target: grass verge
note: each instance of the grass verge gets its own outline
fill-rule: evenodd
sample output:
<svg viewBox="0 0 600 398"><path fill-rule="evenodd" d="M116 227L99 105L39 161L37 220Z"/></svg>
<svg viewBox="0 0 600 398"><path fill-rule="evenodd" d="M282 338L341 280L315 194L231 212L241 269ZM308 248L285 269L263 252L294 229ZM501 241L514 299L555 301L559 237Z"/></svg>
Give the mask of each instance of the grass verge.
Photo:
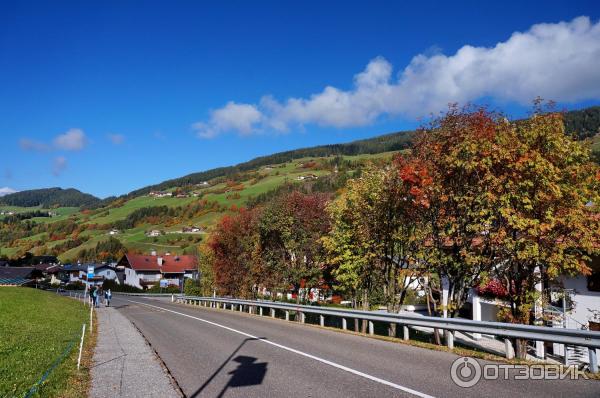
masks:
<svg viewBox="0 0 600 398"><path fill-rule="evenodd" d="M35 290L30 288L0 287L0 359L0 397L83 397L87 395L90 382L89 370L91 366L93 350L95 342L95 329L90 335L87 329L81 368L77 371L77 361L82 325L86 322L89 329L89 308L80 302L48 291ZM37 384L44 376L45 380Z"/></svg>

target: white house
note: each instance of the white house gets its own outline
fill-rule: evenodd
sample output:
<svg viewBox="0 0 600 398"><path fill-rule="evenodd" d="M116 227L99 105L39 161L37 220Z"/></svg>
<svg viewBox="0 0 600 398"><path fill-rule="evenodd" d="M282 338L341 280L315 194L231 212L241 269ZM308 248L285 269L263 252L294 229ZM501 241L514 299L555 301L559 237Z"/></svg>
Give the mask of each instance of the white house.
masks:
<svg viewBox="0 0 600 398"><path fill-rule="evenodd" d="M127 254L119 261L117 266L124 269L125 273L124 283L138 288L148 288L158 284L162 280L167 280L169 285L181 286L181 284L185 278L193 278L197 277L198 265L197 257L192 255L170 255L172 254L158 255L154 252L150 255Z"/></svg>

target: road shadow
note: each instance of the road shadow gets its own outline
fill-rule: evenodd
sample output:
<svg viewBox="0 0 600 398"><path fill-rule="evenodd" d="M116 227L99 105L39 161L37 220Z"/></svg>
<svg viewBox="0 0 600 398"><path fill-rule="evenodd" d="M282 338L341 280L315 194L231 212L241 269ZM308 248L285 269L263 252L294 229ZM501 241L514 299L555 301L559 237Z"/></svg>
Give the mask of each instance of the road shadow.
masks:
<svg viewBox="0 0 600 398"><path fill-rule="evenodd" d="M232 359L239 364L237 368L229 373L232 377L217 397L222 397L229 387L240 387L261 384L267 371L267 363L255 363L257 358L246 356L240 356L234 357L239 351L248 341L259 340L264 340L267 338L261 337L256 338L245 338L240 344L216 370L204 383L201 387L188 397L195 398L199 396L201 392L205 389Z"/></svg>
<svg viewBox="0 0 600 398"><path fill-rule="evenodd" d="M262 384L262 383L267 371L267 362L257 363L256 364L257 358L248 356L239 356L233 359L233 361L240 363L236 369L228 373L228 374L232 375L230 379L218 396L221 398L230 387L242 387Z"/></svg>

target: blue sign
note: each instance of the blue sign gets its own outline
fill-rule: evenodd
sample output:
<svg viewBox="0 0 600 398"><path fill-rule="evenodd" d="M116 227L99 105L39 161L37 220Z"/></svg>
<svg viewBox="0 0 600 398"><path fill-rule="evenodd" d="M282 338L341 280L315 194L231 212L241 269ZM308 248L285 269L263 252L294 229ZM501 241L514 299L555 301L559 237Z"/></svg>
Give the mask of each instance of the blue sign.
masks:
<svg viewBox="0 0 600 398"><path fill-rule="evenodd" d="M161 288L165 288L168 287L168 280L160 280L160 286Z"/></svg>
<svg viewBox="0 0 600 398"><path fill-rule="evenodd" d="M89 265L87 268L87 278L89 279L94 277L95 275L95 270L93 265Z"/></svg>

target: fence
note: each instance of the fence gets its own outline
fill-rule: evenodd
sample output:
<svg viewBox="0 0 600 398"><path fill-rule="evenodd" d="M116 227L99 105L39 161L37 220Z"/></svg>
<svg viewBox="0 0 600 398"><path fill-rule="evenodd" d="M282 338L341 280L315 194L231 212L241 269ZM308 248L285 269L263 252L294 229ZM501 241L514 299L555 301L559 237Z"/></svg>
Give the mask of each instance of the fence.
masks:
<svg viewBox="0 0 600 398"><path fill-rule="evenodd" d="M172 300L186 304L210 306L216 308L244 311L254 314L262 315L265 309L269 310L269 315L275 318L277 309L285 312L285 319L290 321L290 315L294 315L296 320L303 323L306 321L306 314L315 314L319 316L319 325L324 326L326 317L342 318L342 329L347 330L347 319L356 319L368 321L369 334L374 334L374 322L379 322L398 325L403 328L403 340L410 340L410 327L427 327L445 331L445 340L448 347L452 349L454 345L454 338L452 332L457 331L471 333L477 333L505 337L507 357L512 358L514 351L511 340L512 338L536 341L542 341L586 347L589 353L590 371L594 373L598 373L598 363L595 349L600 348L600 332L595 332L584 330L558 328L494 322L486 322L455 318L444 318L406 314L378 313L376 312L302 305L269 301L260 301L213 297L172 296Z"/></svg>

